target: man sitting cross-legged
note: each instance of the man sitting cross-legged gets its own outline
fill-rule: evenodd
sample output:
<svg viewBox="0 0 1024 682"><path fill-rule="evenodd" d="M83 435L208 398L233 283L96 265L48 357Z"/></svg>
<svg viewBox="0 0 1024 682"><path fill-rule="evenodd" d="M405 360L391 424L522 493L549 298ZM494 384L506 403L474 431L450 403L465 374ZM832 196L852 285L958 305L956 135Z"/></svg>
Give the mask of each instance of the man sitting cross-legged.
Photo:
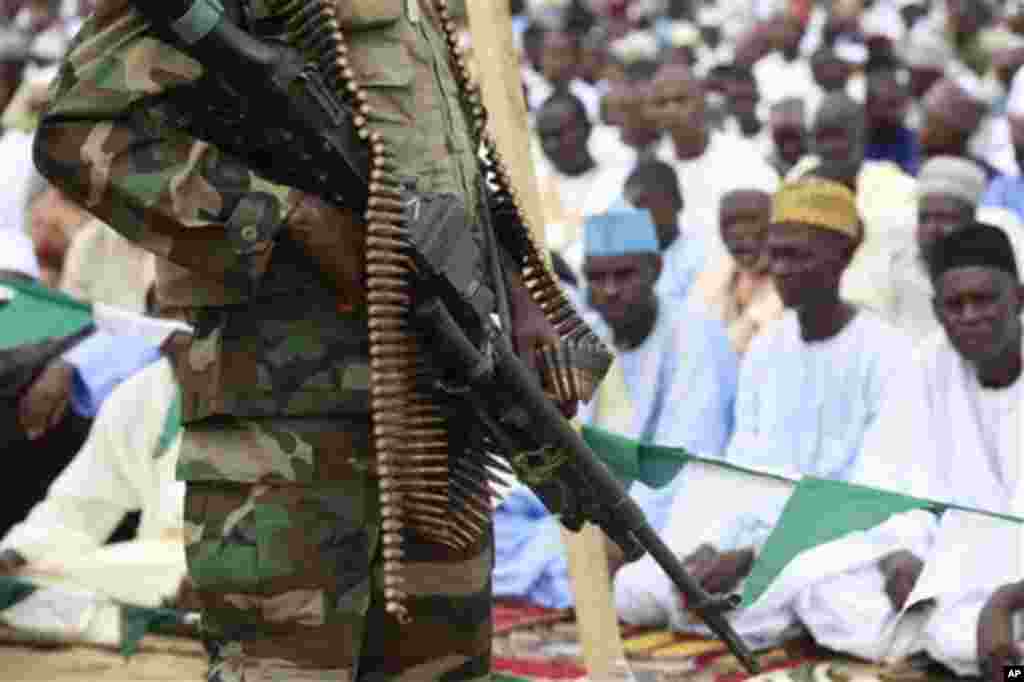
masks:
<svg viewBox="0 0 1024 682"><path fill-rule="evenodd" d="M839 296L840 280L862 237L853 193L838 183L814 177L806 177L783 186L775 196L765 249L778 293L788 311L753 340L742 362L735 414L735 431L725 457L730 463L784 473L847 480L855 466L863 436L879 414L883 397L900 376L911 346L908 339L877 316L848 303ZM737 514L722 526L720 537L685 557L685 564L709 592L730 592L745 578L780 512L783 500L770 500L753 511ZM615 581L617 606L621 617L636 624L692 629L686 606L648 558L620 570ZM776 613L755 613L743 609L732 616L735 628L755 646L773 642L795 619L784 609ZM693 533L683 491L674 498L666 533L668 544L684 547Z"/></svg>
<svg viewBox="0 0 1024 682"><path fill-rule="evenodd" d="M876 427L868 434L855 476L857 482L910 495L995 512L1012 513L1020 449L1018 440L1020 399L1022 290L1010 240L998 227L972 222L942 237L932 248L928 263L935 294L934 311L943 328L920 344L916 358L907 358L907 372L888 400ZM936 518L929 512L917 511L895 516L883 525L833 544L832 574L821 578L798 597L796 610L821 644L871 660L914 652L894 650L896 640L912 642L914 638L894 628L915 585L927 560L956 561L956 557L932 557ZM974 612L965 616L966 606L939 601L941 616L930 615L925 626L933 643L909 646L936 652L939 660L973 659L975 624L984 599L967 600Z"/></svg>
<svg viewBox="0 0 1024 682"><path fill-rule="evenodd" d="M731 414L737 378L737 360L721 324L655 294L661 263L655 226L648 212L620 204L604 214L590 217L585 224L585 274L590 305L602 318L611 343L619 355L594 400L580 411L581 421L648 443L682 447L695 452L720 455L731 433ZM549 607L566 607L572 604L567 567L557 522L526 487L514 488L497 508L495 519L496 564L494 575L494 595L526 598ZM637 482L630 490L656 529L662 529L675 483L655 491ZM613 543L607 543L613 567L621 564L621 556Z"/></svg>

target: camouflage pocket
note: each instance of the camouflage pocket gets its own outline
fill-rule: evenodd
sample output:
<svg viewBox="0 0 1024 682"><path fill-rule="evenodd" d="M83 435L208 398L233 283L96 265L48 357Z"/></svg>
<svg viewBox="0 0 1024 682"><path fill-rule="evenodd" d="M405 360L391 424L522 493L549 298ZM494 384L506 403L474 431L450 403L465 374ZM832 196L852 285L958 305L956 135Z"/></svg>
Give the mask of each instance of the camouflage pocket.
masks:
<svg viewBox="0 0 1024 682"><path fill-rule="evenodd" d="M268 582L290 577L299 568L289 551L289 536L295 527L287 506L261 499L271 488L267 486L223 483L188 483L184 515L190 537L185 549L189 575L199 590L244 590L268 586Z"/></svg>
<svg viewBox="0 0 1024 682"><path fill-rule="evenodd" d="M401 16L405 2L401 0L347 0L336 2L337 16L342 29L348 31L360 31L388 25L394 23Z"/></svg>

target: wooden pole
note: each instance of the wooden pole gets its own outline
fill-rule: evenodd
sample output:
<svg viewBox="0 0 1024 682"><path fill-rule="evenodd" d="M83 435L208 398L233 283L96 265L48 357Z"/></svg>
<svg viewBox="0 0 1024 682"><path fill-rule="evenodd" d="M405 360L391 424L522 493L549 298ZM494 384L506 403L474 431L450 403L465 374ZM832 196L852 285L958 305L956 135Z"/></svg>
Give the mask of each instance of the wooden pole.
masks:
<svg viewBox="0 0 1024 682"><path fill-rule="evenodd" d="M466 0L473 57L473 70L482 91L482 96L489 116L488 127L509 170L528 224L538 242L543 243L544 229L538 185L532 161L528 117L519 66L519 59L513 37L508 2L504 0Z"/></svg>
<svg viewBox="0 0 1024 682"><path fill-rule="evenodd" d="M530 137L526 107L521 81L518 56L513 39L508 3L503 0L466 0L473 55L473 67L489 115L488 128L506 162L529 225L540 244L544 238L542 211L535 172L530 154ZM613 601L603 532L588 523L579 534L563 531L571 580L575 594L576 614L584 660L591 680L607 680L619 678L620 662L624 660L624 652Z"/></svg>
<svg viewBox="0 0 1024 682"><path fill-rule="evenodd" d="M625 655L612 594L604 532L597 527L587 522L579 533L572 533L562 527L562 537L567 553L569 572L575 599L575 613L584 662L588 670L588 680L597 681L619 680L628 677L627 670L624 666Z"/></svg>

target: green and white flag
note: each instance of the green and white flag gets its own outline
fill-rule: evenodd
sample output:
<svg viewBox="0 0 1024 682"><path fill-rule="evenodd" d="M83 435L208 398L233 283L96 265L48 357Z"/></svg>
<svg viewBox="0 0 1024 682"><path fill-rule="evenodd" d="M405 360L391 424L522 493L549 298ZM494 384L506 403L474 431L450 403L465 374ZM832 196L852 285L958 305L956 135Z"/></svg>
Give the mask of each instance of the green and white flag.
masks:
<svg viewBox="0 0 1024 682"><path fill-rule="evenodd" d="M636 480L654 488L662 488L672 481L686 468L685 490L680 490L673 501L664 534L672 539L672 548L679 556L686 556L702 543L717 545L721 542L745 543L767 534L769 529L755 520L764 516L763 509L780 509L794 489L798 479L783 472L738 466L720 459L697 456L681 448L645 444L592 427L583 427L582 435L595 454L627 488ZM742 516L744 523L733 523Z"/></svg>
<svg viewBox="0 0 1024 682"><path fill-rule="evenodd" d="M84 643L117 648L125 657L134 654L146 634L174 626L195 625L198 621L198 614L167 608L140 606L116 601L100 594L63 583L27 579L13 576L0 576L0 623L46 642Z"/></svg>
<svg viewBox="0 0 1024 682"><path fill-rule="evenodd" d="M6 280L0 283L0 350L6 350L47 340L64 338L79 333L91 326L103 331L140 337L154 347L160 346L173 332L191 333L191 328L183 322L149 317L99 303L94 304L81 301L60 292L32 282Z"/></svg>
<svg viewBox="0 0 1024 682"><path fill-rule="evenodd" d="M838 554L829 552L832 543L852 540L857 534L876 528L899 514L916 510L926 510L943 517L954 509L971 524L1013 526L1024 520L1011 516L901 494L876 488L805 476L795 488L744 585L744 603L749 605L790 592L787 583L801 584L803 575L821 574L820 570L809 567L811 563L835 562ZM844 554L858 553L848 548Z"/></svg>
<svg viewBox="0 0 1024 682"><path fill-rule="evenodd" d="M685 466L688 476L685 493L674 500L666 535L672 538L674 550L683 557L703 542L735 541L743 545L742 538L725 537L734 518L778 505L782 512L767 537L749 576L742 585L743 604L768 607L805 587L807 575L826 575L834 566L838 553L830 551L836 542L847 541L907 511L926 510L941 516L952 509L958 511L956 527L969 525L977 535L992 525L996 533L1014 529L1023 519L905 495L881 489L807 476L795 476L738 466L720 460L695 456L682 449L646 445L599 429L583 427L584 438L597 455L626 486L637 480L657 488L668 484ZM943 535L953 532L944 528Z"/></svg>

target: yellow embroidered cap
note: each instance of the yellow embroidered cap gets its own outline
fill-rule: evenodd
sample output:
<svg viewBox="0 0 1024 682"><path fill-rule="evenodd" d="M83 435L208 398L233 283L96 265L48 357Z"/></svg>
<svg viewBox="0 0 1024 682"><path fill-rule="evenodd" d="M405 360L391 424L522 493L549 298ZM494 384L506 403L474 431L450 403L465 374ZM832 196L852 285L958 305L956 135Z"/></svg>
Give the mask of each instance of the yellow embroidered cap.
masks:
<svg viewBox="0 0 1024 682"><path fill-rule="evenodd" d="M784 184L776 193L773 198L771 222L774 224L792 222L839 232L857 241L861 238L861 228L856 206L855 194L845 186L837 182L820 178L806 176Z"/></svg>

